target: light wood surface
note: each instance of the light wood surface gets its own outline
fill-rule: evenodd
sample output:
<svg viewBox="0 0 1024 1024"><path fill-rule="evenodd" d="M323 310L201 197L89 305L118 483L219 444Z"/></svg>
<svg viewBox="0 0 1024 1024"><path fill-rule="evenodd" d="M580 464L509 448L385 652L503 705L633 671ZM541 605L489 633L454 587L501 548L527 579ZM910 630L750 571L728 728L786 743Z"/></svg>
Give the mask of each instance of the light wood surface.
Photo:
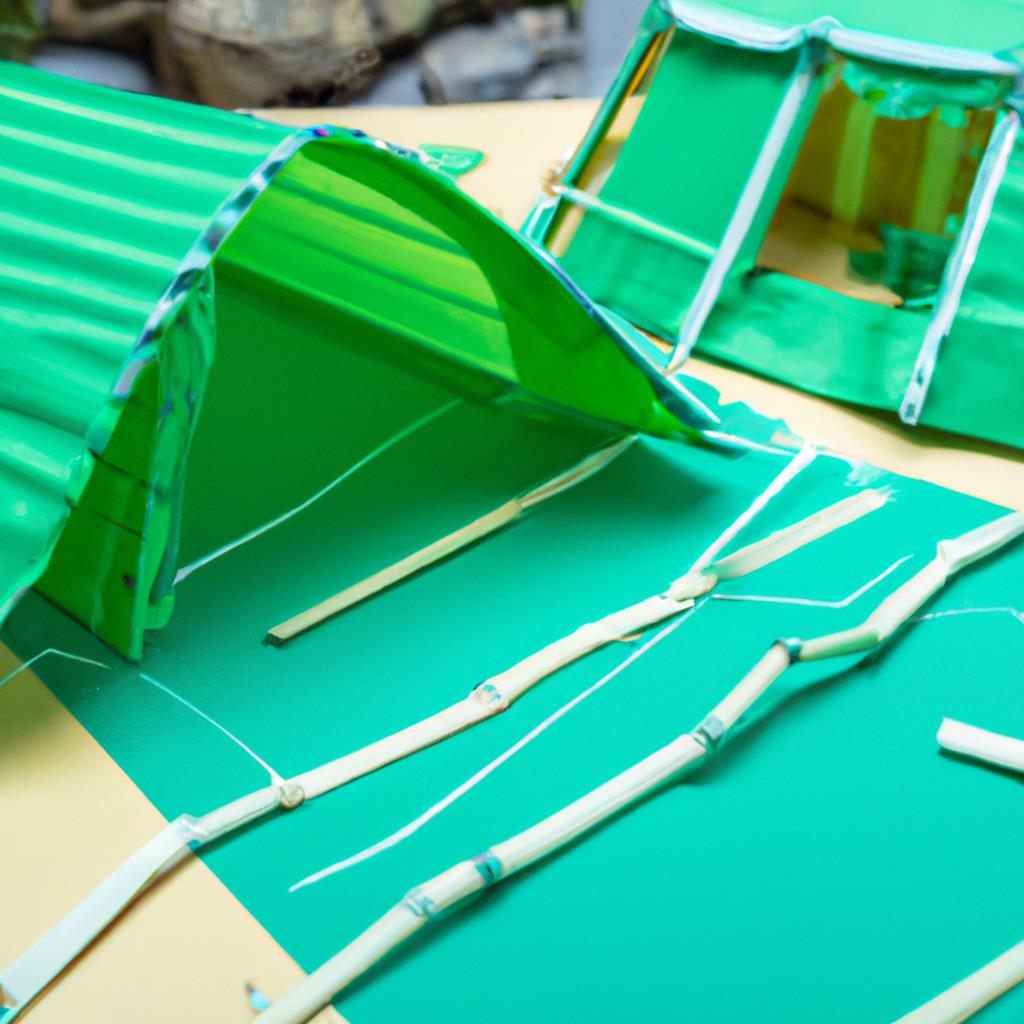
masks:
<svg viewBox="0 0 1024 1024"><path fill-rule="evenodd" d="M0 844L0 879L4 880L0 921L0 965L11 960L162 824L162 818L130 780L30 672L25 672L0 689L0 803L5 841ZM273 999L297 981L302 972L201 862L193 860L131 910L25 1018L28 1024L108 1024L112 1021L176 1022L183 1019L228 1023L253 1019L244 994L249 981ZM356 108L274 113L269 116L296 124L335 122L404 144L443 143L476 147L488 153L488 160L461 180L466 191L511 223L519 225L534 201L540 178L581 135L596 108L590 100L417 109ZM1019 453L930 433L906 431L891 419L844 408L733 370L691 359L686 370L718 387L725 401L743 401L769 415L785 419L796 433L886 468L1016 508L1024 508L1024 460ZM0 679L15 665L13 656L0 645ZM323 1020L341 1020L331 1011Z"/></svg>

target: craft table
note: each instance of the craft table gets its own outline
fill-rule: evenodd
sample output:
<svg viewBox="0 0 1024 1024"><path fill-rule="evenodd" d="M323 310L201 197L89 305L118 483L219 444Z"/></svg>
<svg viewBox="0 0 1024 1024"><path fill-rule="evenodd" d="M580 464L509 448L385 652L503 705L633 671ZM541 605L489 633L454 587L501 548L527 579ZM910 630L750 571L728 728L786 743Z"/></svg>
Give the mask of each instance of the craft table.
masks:
<svg viewBox="0 0 1024 1024"><path fill-rule="evenodd" d="M123 772L29 670L0 689L0 805L5 841L0 847L0 875L5 881L0 930L0 963L6 963L38 937L25 918L58 917L119 862L123 850L135 848L161 826L161 816ZM202 1004L202 1020L230 1022L251 1020L245 985L252 984L272 999L295 983L302 972L202 862L192 859L171 886L157 887L25 1018L32 1024L106 1024L111 1021L143 1021L152 1024L192 1019L191 1007ZM447 143L483 149L488 159L461 180L465 190L511 223L520 223L531 205L542 175L581 134L595 110L590 100L411 109L366 108L268 112L268 117L298 125L330 121L404 144ZM784 419L796 433L885 468L1014 508L1024 508L1024 456L1007 449L903 428L890 418L843 408L745 374L694 359L686 370L716 386L727 401L742 401L771 416ZM0 646L0 680L17 666L14 656ZM330 1010L317 1020L341 1020ZM56 850L61 868L53 871Z"/></svg>

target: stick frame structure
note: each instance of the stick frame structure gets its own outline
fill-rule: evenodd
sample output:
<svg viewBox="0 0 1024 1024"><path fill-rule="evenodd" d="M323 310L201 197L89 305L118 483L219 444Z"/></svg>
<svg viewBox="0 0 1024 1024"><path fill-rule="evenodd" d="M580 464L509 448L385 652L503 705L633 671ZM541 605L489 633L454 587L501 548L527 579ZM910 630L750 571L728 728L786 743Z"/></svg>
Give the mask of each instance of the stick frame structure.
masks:
<svg viewBox="0 0 1024 1024"><path fill-rule="evenodd" d="M726 734L769 687L794 663L858 653L882 646L951 576L1024 535L1024 513L1011 513L954 539L940 543L934 560L889 595L859 627L806 641L796 639L776 641L758 662L691 732L685 733L595 789L531 827L454 866L417 887L372 926L265 1012L261 1024L304 1024L371 965L440 913L456 908L471 895L497 883L597 827L632 804L699 766L718 750ZM921 1016L912 1024L935 1024L963 1020L963 1016Z"/></svg>
<svg viewBox="0 0 1024 1024"><path fill-rule="evenodd" d="M697 294L687 310L664 372L670 374L677 372L690 356L760 210L770 182L775 174L788 142L808 104L814 98L814 87L822 70L823 49L815 40L802 46L799 59L720 243L701 282Z"/></svg>
<svg viewBox="0 0 1024 1024"><path fill-rule="evenodd" d="M149 886L172 870L187 853L244 825L282 810L288 810L434 744L499 713L543 679L598 648L636 634L691 608L695 599L712 590L721 579L733 579L768 564L884 506L889 496L881 490L865 489L732 554L713 562L721 543L728 543L778 491L815 457L812 449L803 449L691 570L672 583L666 590L583 626L476 686L465 698L418 722L349 754L236 800L201 817L183 816L126 862L8 968L0 972L0 984L16 1001L15 1015L25 1008Z"/></svg>
<svg viewBox="0 0 1024 1024"><path fill-rule="evenodd" d="M909 425L916 425L919 421L938 361L941 347L951 331L964 289L992 211L996 196L1003 181L1020 127L1020 115L1011 109L998 122L990 139L968 201L963 223L954 248L946 264L935 308L927 328L899 409L900 420Z"/></svg>
<svg viewBox="0 0 1024 1024"><path fill-rule="evenodd" d="M940 746L947 751L1004 768L1024 773L1024 740L1015 738L987 730L945 717L937 734L937 740Z"/></svg>

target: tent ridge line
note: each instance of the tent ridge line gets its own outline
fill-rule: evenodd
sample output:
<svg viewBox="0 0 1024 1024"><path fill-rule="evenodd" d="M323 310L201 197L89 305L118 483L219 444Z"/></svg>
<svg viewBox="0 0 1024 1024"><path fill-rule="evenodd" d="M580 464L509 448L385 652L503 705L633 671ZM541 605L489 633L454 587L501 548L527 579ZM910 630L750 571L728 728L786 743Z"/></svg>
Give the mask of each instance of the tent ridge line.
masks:
<svg viewBox="0 0 1024 1024"><path fill-rule="evenodd" d="M915 41L847 27L834 17L826 16L801 25L786 26L751 14L742 14L696 0L655 0L677 25L685 30L743 48L777 52L798 48L810 40L817 39L848 55L948 71L1018 76L1022 70L1019 64L984 51Z"/></svg>

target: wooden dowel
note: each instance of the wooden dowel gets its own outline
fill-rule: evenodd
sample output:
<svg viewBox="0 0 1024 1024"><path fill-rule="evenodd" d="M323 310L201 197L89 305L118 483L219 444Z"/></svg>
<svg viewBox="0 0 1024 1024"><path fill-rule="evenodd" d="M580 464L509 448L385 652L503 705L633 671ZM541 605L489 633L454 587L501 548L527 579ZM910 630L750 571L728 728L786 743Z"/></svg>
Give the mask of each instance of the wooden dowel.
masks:
<svg viewBox="0 0 1024 1024"><path fill-rule="evenodd" d="M293 777L289 782L301 788L307 800L329 792L460 732L505 709L499 702L488 699L489 695L476 688L469 696L430 716L392 734L327 763Z"/></svg>
<svg viewBox="0 0 1024 1024"><path fill-rule="evenodd" d="M716 706L708 717L716 720L715 730L720 730L713 738L716 743L723 733L733 726L739 719L771 685L780 677L791 664L790 652L783 644L772 644L769 649L734 689L729 692Z"/></svg>
<svg viewBox="0 0 1024 1024"><path fill-rule="evenodd" d="M957 1024L968 1019L1024 980L1024 941L1014 946L1006 952L922 1006L898 1019L894 1024Z"/></svg>
<svg viewBox="0 0 1024 1024"><path fill-rule="evenodd" d="M490 853L501 863L501 877L507 877L554 852L668 781L676 779L685 771L695 768L707 754L706 748L689 734L684 734L602 785L531 827L491 847Z"/></svg>
<svg viewBox="0 0 1024 1024"><path fill-rule="evenodd" d="M265 636L266 643L279 646L324 622L425 569L478 542L509 525L530 508L548 500L579 484L604 469L636 440L634 435L613 443L588 456L572 467L458 529L270 629Z"/></svg>
<svg viewBox="0 0 1024 1024"><path fill-rule="evenodd" d="M953 719L944 718L937 735L937 742L946 750L1020 772L1024 772L1024 741L976 727Z"/></svg>
<svg viewBox="0 0 1024 1024"><path fill-rule="evenodd" d="M472 522L347 588L307 610L271 628L266 635L267 642L279 646L337 615L501 529L522 515L523 509L519 501L513 499Z"/></svg>
<svg viewBox="0 0 1024 1024"><path fill-rule="evenodd" d="M808 661L862 652L874 648L885 641L956 574L980 559L1014 541L1024 533L1024 512L1014 512L987 523L957 538L940 542L935 559L884 600L864 623L853 628L803 642L799 654L800 661Z"/></svg>
<svg viewBox="0 0 1024 1024"><path fill-rule="evenodd" d="M751 573L884 506L891 495L887 490L865 489L796 523L773 533L767 537L713 563L709 569L719 581L731 580Z"/></svg>
<svg viewBox="0 0 1024 1024"><path fill-rule="evenodd" d="M534 826L490 848L472 861L464 861L413 892L398 906L264 1013L261 1024L304 1024L363 971L412 932L416 916L427 918L462 901L465 897L545 857L574 838L589 831L682 772L701 764L735 723L808 647L815 644L813 658L836 656L879 645L952 575L977 560L1002 548L1024 532L1024 513L1014 513L938 546L936 558L880 604L862 627L806 642L796 640L776 642L697 727ZM1015 949L897 1024L951 1024L964 1019L1024 977L1024 950ZM462 882L437 890L437 881L450 877ZM856 635L861 646L852 647L848 637ZM862 638L870 634L877 637L871 645Z"/></svg>

